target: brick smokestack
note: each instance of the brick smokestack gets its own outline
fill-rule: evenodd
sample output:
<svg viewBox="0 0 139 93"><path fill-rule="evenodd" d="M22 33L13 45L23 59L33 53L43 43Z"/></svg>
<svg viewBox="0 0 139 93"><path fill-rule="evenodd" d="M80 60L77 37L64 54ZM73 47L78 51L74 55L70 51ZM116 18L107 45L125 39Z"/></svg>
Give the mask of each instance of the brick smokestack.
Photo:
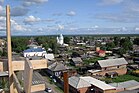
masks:
<svg viewBox="0 0 139 93"><path fill-rule="evenodd" d="M64 81L64 93L69 93L69 89L68 78L68 72L66 70L63 75Z"/></svg>

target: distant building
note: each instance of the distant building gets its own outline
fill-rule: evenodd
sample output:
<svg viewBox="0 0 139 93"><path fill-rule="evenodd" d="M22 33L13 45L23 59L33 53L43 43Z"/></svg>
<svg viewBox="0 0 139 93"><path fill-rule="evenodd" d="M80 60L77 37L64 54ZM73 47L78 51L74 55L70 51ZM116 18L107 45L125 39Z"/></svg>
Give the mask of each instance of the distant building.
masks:
<svg viewBox="0 0 139 93"><path fill-rule="evenodd" d="M54 54L45 54L45 58L49 60L54 60Z"/></svg>
<svg viewBox="0 0 139 93"><path fill-rule="evenodd" d="M97 52L100 57L105 57L106 53L106 51L100 49L100 47L96 47L96 54Z"/></svg>
<svg viewBox="0 0 139 93"><path fill-rule="evenodd" d="M100 50L97 52L100 57L105 57L106 53L106 51L102 50Z"/></svg>
<svg viewBox="0 0 139 93"><path fill-rule="evenodd" d="M83 62L81 58L79 57L75 57L77 58L72 58L71 60L71 64L75 66L82 66L83 64Z"/></svg>
<svg viewBox="0 0 139 93"><path fill-rule="evenodd" d="M64 43L64 38L62 34L61 33L59 37L57 37L57 43L61 45L65 44Z"/></svg>

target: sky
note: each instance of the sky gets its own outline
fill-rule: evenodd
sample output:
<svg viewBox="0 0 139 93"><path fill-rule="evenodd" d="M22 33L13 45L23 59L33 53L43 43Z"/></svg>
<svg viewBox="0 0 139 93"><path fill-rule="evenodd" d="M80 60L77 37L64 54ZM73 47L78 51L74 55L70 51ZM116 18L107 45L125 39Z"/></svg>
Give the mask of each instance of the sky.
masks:
<svg viewBox="0 0 139 93"><path fill-rule="evenodd" d="M0 36L6 35L6 26L5 9L6 5L10 5L11 15L11 31L12 35L56 35L58 34L71 35L77 34L75 35L82 34L139 34L139 0L0 0Z"/></svg>

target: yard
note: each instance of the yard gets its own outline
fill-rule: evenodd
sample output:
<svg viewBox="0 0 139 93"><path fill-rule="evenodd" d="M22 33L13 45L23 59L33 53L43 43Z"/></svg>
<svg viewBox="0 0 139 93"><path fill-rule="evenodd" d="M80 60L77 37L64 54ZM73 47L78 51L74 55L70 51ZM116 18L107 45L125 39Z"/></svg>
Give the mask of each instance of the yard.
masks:
<svg viewBox="0 0 139 93"><path fill-rule="evenodd" d="M106 83L110 83L117 82L115 83L122 82L130 80L135 80L139 82L139 77L127 74L125 75L123 75L112 78L106 78L102 80L105 81Z"/></svg>

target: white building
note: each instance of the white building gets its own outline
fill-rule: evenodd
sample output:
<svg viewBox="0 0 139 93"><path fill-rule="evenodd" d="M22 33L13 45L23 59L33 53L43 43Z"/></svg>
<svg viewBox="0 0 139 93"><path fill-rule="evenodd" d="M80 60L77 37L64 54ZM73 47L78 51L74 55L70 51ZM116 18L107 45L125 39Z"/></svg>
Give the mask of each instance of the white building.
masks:
<svg viewBox="0 0 139 93"><path fill-rule="evenodd" d="M59 37L57 37L57 43L61 45L65 44L64 43L64 38L62 34L61 33Z"/></svg>
<svg viewBox="0 0 139 93"><path fill-rule="evenodd" d="M30 48L23 51L23 56L26 57L39 56L45 56L47 54L45 49L41 47L33 47L35 48Z"/></svg>

